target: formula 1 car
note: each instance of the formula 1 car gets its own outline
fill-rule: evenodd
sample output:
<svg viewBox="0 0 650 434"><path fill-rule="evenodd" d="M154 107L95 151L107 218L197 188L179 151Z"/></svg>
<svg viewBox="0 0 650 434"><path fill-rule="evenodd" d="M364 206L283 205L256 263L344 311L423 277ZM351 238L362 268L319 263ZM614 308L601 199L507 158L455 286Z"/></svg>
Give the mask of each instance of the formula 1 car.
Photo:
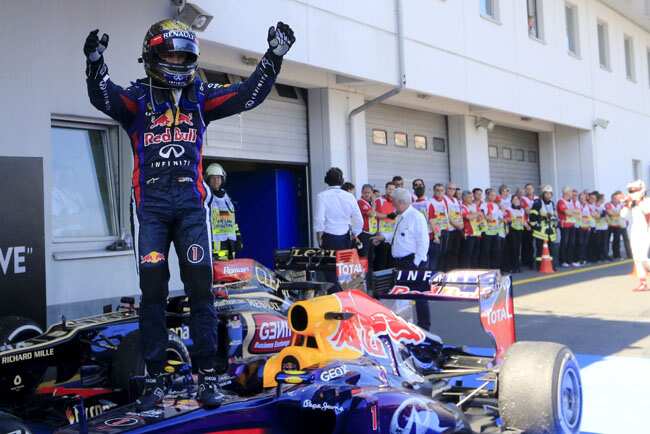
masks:
<svg viewBox="0 0 650 434"><path fill-rule="evenodd" d="M186 432L295 434L376 433L426 434L451 433L578 433L582 414L582 395L579 367L571 351L562 345L545 342L515 342L511 279L497 271L463 270L426 276L419 272L375 273L372 288L376 296L401 299L474 300L479 301L481 324L496 344L494 358L467 353L462 348L445 346L440 339L398 316L375 299L356 289L296 302L289 310L289 324L293 333L290 345L268 359L263 368L263 388L253 396L230 396L219 409L200 409L190 395L170 397L160 408L140 409L132 405L110 411L82 426L74 426L58 431L65 434L81 429L90 433L153 432L181 433Z"/></svg>
<svg viewBox="0 0 650 434"><path fill-rule="evenodd" d="M115 312L107 305L103 314L78 320L62 320L40 334L36 324L23 319L7 318L0 325L0 429L10 432L16 427L27 431L26 420L33 427L55 427L94 417L112 408L131 402L139 390L145 367L139 348L138 311L133 298L125 297ZM305 298L305 294L316 295L327 291L332 284L297 279L284 269L276 273L250 258L215 263L213 268L215 301L219 322L219 346L228 350L220 352L222 367L229 363L231 371L240 373L244 370L251 373L247 381L231 382L226 387L242 394L261 388L261 376L255 375L257 365L290 343L291 331L287 323L286 315L292 300ZM190 366L193 346L189 331L189 309L186 296L179 296L168 299L167 316L169 339L167 353L170 364L167 368L176 373L178 366ZM299 263L302 271L324 270L336 263L336 255L332 256L331 252L315 251L306 256L296 249L276 254L276 265L288 264L287 269ZM78 405L81 397L84 401L82 410ZM292 260L299 253L302 260Z"/></svg>

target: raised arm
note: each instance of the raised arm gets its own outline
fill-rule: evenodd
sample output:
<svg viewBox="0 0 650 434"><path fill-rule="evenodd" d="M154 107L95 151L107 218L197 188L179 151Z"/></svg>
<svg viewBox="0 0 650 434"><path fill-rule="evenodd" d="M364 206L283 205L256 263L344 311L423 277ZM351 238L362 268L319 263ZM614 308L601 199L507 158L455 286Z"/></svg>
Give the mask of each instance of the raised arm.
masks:
<svg viewBox="0 0 650 434"><path fill-rule="evenodd" d="M269 48L249 78L241 82L226 86L215 84L208 84L204 86L205 96L203 100L202 107L204 114L204 119L208 122L253 109L261 103L269 94L280 71L283 56L287 53L295 41L292 29L282 22L278 22L277 26L269 28L268 37Z"/></svg>
<svg viewBox="0 0 650 434"><path fill-rule="evenodd" d="M104 61L103 54L108 44L109 36L104 33L100 41L97 30L93 30L88 36L84 45L84 53L87 59L86 74L86 79L89 98L93 106L113 119L119 122L127 129L131 124L138 110L138 105L135 98L128 89L126 90L112 82L109 75L107 66Z"/></svg>

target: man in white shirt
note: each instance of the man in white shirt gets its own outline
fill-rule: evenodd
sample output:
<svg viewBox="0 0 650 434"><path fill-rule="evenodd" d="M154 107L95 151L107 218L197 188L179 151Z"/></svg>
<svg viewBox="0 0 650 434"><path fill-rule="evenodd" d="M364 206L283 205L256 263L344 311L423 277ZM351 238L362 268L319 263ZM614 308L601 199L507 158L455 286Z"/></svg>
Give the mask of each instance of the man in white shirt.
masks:
<svg viewBox="0 0 650 434"><path fill-rule="evenodd" d="M394 267L400 270L424 269L427 264L427 254L429 247L429 234L427 222L424 216L411 205L412 201L411 194L405 188L397 188L392 195L393 203L398 214L391 243L391 252L393 259ZM416 300L417 321L419 326L426 330L430 328L430 318L427 300ZM384 236L378 234L376 238L382 241Z"/></svg>
<svg viewBox="0 0 650 434"><path fill-rule="evenodd" d="M328 170L324 180L329 185L328 189L318 194L316 204L316 212L314 220L314 228L317 233L320 247L324 249L343 250L351 247L350 231L354 239L361 233L363 226L363 219L356 200L352 194L341 189L343 182L343 174L339 168L333 167Z"/></svg>

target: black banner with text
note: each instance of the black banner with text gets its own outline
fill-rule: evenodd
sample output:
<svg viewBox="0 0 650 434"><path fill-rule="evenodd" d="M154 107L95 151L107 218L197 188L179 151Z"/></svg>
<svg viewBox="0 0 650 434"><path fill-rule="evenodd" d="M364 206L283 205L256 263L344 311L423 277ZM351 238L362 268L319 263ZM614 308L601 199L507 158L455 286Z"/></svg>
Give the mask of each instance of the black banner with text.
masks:
<svg viewBox="0 0 650 434"><path fill-rule="evenodd" d="M43 327L46 322L45 254L44 247L44 204L43 181L43 159L36 157L0 157L0 257L0 317L15 315L23 316L36 321Z"/></svg>

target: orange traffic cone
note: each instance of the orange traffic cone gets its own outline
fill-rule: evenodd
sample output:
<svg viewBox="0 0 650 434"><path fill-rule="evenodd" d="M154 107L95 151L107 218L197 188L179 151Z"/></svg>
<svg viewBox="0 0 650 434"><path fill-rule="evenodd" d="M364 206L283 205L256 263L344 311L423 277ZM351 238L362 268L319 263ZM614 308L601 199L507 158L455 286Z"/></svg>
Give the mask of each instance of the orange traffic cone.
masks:
<svg viewBox="0 0 650 434"><path fill-rule="evenodd" d="M541 260L540 269L539 271L542 273L554 273L552 262L552 258L550 254L548 245L547 241L544 241Z"/></svg>

